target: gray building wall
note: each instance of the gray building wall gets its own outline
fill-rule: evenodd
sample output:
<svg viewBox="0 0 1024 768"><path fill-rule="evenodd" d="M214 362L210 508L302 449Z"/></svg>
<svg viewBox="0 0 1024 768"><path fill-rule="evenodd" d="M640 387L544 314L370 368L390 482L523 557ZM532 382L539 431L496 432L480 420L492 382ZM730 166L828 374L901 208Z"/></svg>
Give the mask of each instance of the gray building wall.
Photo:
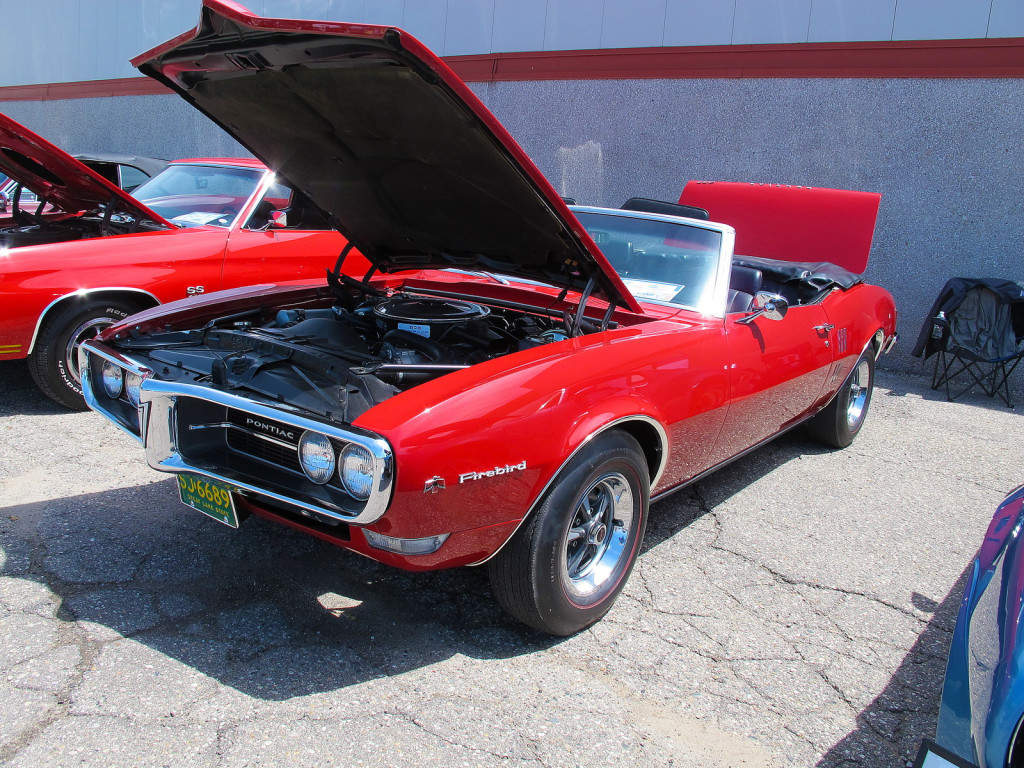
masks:
<svg viewBox="0 0 1024 768"><path fill-rule="evenodd" d="M480 84L472 88L507 127L559 191L583 203L616 206L633 195L675 200L689 179L769 182L878 191L883 197L867 278L891 290L900 309L899 328L902 341L885 365L906 370L923 370L908 354L930 304L947 278L960 275L1023 278L1020 225L1024 211L1024 144L1018 140L1024 121L1024 82L1018 80L726 79L710 80L570 81ZM176 96L145 96L44 102L0 102L0 110L68 150L127 151L166 157L245 154L244 150Z"/></svg>
<svg viewBox="0 0 1024 768"><path fill-rule="evenodd" d="M256 15L381 24L401 27L419 38L438 55L449 56L498 52L706 45L1024 37L1024 3L1020 0L700 0L242 0ZM126 78L136 76L129 59L197 25L200 0L50 0L46 2L6 0L0 32L0 86Z"/></svg>
<svg viewBox="0 0 1024 768"><path fill-rule="evenodd" d="M753 181L868 190L884 193L867 279L889 288L898 302L902 343L885 364L910 371L923 369L908 354L931 301L948 276L1024 277L1019 251L1022 199L1024 84L1019 80L699 79L685 80L499 82L472 86L560 191L585 203L615 206L634 194L675 201L689 179ZM246 5L259 15L391 24L407 29L441 55L539 50L1024 36L1024 2L1017 0L552 0L247 0ZM12 3L0 28L0 86L133 77L128 58L194 26L199 17L199 0L62 0L53 3ZM174 95L0 103L0 110L69 151L123 151L171 158L246 154L237 144Z"/></svg>

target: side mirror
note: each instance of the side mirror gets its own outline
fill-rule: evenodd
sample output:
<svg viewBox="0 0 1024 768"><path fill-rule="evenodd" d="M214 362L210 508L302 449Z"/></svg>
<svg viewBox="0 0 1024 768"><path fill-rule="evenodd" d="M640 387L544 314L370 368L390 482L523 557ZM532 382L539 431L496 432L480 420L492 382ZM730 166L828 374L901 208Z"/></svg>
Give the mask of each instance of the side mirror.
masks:
<svg viewBox="0 0 1024 768"><path fill-rule="evenodd" d="M781 295L765 291L760 291L755 294L751 307L753 313L737 321L742 324L747 324L762 316L769 320L776 321L782 320L788 311L789 307L788 300Z"/></svg>
<svg viewBox="0 0 1024 768"><path fill-rule="evenodd" d="M787 300L782 295L761 291L756 294L752 303L752 308L756 311L761 312L763 316L770 320L777 321L782 319L788 311L789 305Z"/></svg>
<svg viewBox="0 0 1024 768"><path fill-rule="evenodd" d="M275 229L282 228L286 228L288 225L288 220L287 213L282 210L275 210L270 215L269 219L270 223L270 227Z"/></svg>

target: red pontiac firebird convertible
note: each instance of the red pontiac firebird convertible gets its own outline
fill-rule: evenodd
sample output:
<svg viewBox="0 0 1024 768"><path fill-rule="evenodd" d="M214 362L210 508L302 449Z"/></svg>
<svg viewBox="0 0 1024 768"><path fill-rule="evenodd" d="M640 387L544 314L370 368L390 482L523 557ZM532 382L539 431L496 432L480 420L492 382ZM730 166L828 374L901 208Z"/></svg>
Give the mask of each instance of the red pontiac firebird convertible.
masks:
<svg viewBox="0 0 1024 768"><path fill-rule="evenodd" d="M87 402L142 443L151 467L176 474L182 501L234 527L254 513L383 562L412 571L487 564L496 598L513 616L543 631L565 636L589 625L608 611L634 567L652 502L800 423L830 446L848 445L865 423L876 358L895 341L896 310L888 292L861 281L878 205L878 195L759 185L699 184L688 186L683 203L721 208L729 223L714 223L696 208L640 201L626 210L566 206L510 136L461 81L415 39L390 27L258 18L230 3L205 0L200 27L138 58L136 64L189 99L337 221L344 236L374 264L362 281L343 275L346 253L321 285L233 290L149 310L81 345L81 366ZM839 205L845 212L810 245L795 240L790 255L814 252L813 263L777 259L777 244L758 239L815 231L800 216L820 218ZM788 225L776 228L763 212L776 216L791 208ZM753 205L752 238L737 234ZM734 256L735 242L744 242L750 256Z"/></svg>
<svg viewBox="0 0 1024 768"><path fill-rule="evenodd" d="M260 282L322 277L346 242L315 209L274 178L262 163L249 159L200 159L174 162L128 194L95 171L13 121L0 114L0 171L33 191L35 206L15 205L0 230L0 361L28 358L29 370L42 391L67 407L83 409L76 349L83 339L141 309L183 297Z"/></svg>

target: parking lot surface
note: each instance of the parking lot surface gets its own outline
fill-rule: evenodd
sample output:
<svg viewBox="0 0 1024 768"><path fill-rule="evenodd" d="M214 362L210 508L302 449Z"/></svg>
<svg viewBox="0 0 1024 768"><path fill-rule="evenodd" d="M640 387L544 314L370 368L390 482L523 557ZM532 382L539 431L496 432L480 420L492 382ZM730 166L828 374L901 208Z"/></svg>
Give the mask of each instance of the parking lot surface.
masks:
<svg viewBox="0 0 1024 768"><path fill-rule="evenodd" d="M552 639L520 627L496 606L480 569L414 575L396 571L255 518L234 531L179 504L174 478L148 469L137 444L93 413L67 413L35 391L24 364L5 362L0 374L0 766L132 766L374 766L897 766L912 758L922 737L933 735L947 647L967 566L1000 499L1024 480L1021 416L983 397L948 404L921 379L880 372L868 421L854 445L843 451L824 450L795 433L786 436L653 506L643 554L623 595L606 619L572 639Z"/></svg>

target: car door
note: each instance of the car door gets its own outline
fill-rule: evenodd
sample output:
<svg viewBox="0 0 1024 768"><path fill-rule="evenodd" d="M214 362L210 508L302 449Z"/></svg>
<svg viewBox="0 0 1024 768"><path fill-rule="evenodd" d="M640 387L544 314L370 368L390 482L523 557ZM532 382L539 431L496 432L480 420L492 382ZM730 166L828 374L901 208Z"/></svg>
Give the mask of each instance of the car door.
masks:
<svg viewBox="0 0 1024 768"><path fill-rule="evenodd" d="M228 238L223 260L222 287L228 288L261 283L305 279L316 281L323 279L326 269L333 268L346 243L346 239L317 212L305 207L286 185L271 184L258 201L254 203L232 228ZM360 257L350 257L346 262L346 272L361 275L370 265ZM271 221L271 211L283 212L285 217L276 223Z"/></svg>
<svg viewBox="0 0 1024 768"><path fill-rule="evenodd" d="M719 460L723 460L769 438L797 421L816 403L824 388L833 360L833 351L829 335L830 328L824 307L817 305L791 306L782 320L771 320L763 316L746 323L739 322L750 312L730 313L725 320L730 372L730 403L716 451Z"/></svg>

